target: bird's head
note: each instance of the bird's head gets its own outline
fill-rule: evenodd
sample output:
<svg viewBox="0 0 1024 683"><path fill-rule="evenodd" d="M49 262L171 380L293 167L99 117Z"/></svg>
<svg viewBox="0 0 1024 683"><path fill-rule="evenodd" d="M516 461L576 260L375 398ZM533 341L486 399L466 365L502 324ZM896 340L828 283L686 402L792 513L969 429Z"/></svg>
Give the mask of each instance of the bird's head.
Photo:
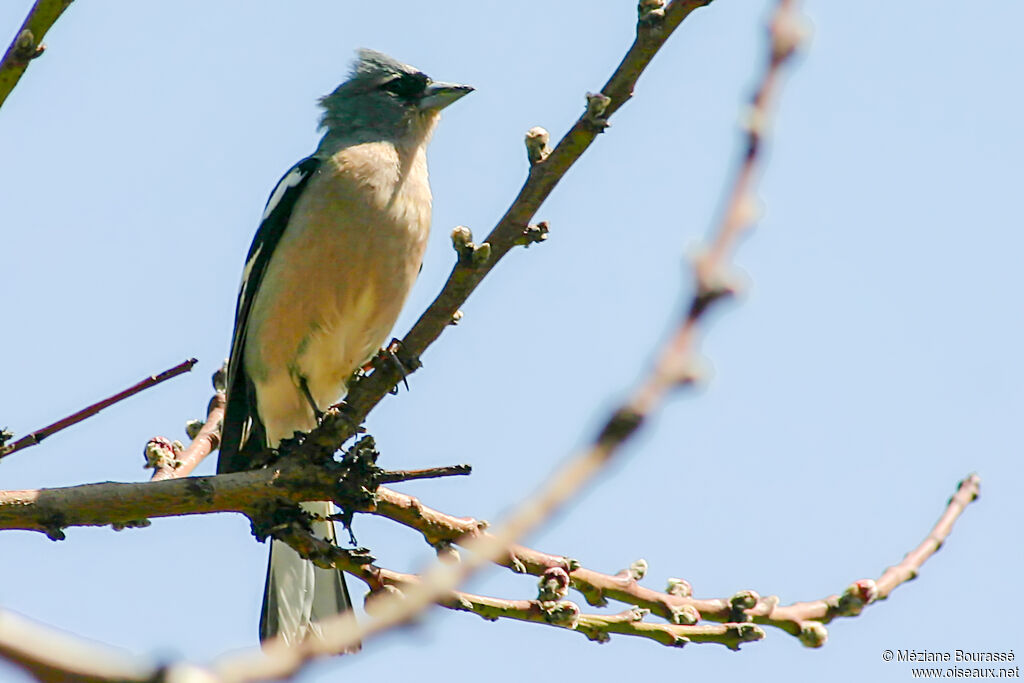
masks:
<svg viewBox="0 0 1024 683"><path fill-rule="evenodd" d="M364 49L358 52L349 79L319 101L324 111L320 124L331 135L400 141L409 138L426 140L437 121L440 110L474 90L471 86L434 81L421 71L376 51Z"/></svg>

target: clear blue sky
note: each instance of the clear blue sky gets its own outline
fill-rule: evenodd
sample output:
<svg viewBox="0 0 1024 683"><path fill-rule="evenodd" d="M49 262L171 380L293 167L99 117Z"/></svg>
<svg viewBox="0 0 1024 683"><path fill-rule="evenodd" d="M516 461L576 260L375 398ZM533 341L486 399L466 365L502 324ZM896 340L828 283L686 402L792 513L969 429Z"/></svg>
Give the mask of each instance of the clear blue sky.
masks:
<svg viewBox="0 0 1024 683"><path fill-rule="evenodd" d="M1024 650L1013 602L1021 576L1022 469L1020 456L1022 312L1021 133L1024 4L1007 0L984 3L805 1L814 39L787 79L761 192L765 218L736 258L750 285L747 297L714 317L704 349L714 373L706 389L674 399L631 446L625 459L529 544L610 573L646 557L651 587L685 576L703 598L750 588L789 601L821 598L862 577L876 577L923 538L961 477L974 470L983 477L982 496L918 578L858 618L833 622L827 647L812 652L777 630L737 654L711 644L676 650L624 636L600 647L571 632L434 610L418 627L367 644L362 655L318 664L302 676L304 683L380 674L382 666L419 681L518 680L533 674L611 680L648 672L664 680L907 680L910 665L882 663L884 648ZM617 64L633 37L635 2L255 3L74 3L45 39L49 46L1 110L4 360L0 423L22 434L192 355L202 361L195 371L1 463L0 487L22 488L143 479L141 447L154 434L183 439L183 423L206 408L210 375L227 353L236 288L244 256L271 187L289 165L310 152L317 140L315 99L344 79L354 48L380 48L440 79L472 83L478 90L446 112L431 149L435 228L422 275L397 329L403 333L439 289L454 259L447 233L459 223L484 236L516 193L528 170L521 136L537 124L559 138ZM719 0L691 17L656 58L630 102L540 210L553 231L547 244L512 253L464 306L465 319L429 350L409 392L383 402L368 422L390 468L472 462L472 478L402 485L403 490L453 514L496 519L584 440L645 367L687 285L684 257L706 233L737 155L738 111L760 66L766 2ZM72 529L62 544L21 531L0 534L0 606L135 653L207 660L223 652L254 646L266 552L239 516L160 519L146 530ZM413 534L383 520L359 517L354 531L386 567L415 570L432 554ZM495 568L474 581L470 590L503 597L533 598L536 580ZM4 40L13 35L31 1L0 5ZM0 679L22 680L0 664Z"/></svg>

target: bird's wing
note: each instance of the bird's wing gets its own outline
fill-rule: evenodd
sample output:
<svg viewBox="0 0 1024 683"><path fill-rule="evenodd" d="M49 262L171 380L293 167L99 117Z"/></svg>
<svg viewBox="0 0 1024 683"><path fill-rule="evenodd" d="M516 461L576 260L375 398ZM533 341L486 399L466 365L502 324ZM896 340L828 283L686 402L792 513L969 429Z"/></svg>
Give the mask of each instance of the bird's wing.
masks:
<svg viewBox="0 0 1024 683"><path fill-rule="evenodd" d="M218 472L233 472L248 469L249 454L262 449L266 446L264 430L258 415L254 385L245 370L243 360L249 314L270 260L288 225L294 208L305 187L320 166L321 160L315 157L309 157L295 164L279 181L269 198L258 230L248 253L238 296L233 337L227 375L227 401L222 429Z"/></svg>

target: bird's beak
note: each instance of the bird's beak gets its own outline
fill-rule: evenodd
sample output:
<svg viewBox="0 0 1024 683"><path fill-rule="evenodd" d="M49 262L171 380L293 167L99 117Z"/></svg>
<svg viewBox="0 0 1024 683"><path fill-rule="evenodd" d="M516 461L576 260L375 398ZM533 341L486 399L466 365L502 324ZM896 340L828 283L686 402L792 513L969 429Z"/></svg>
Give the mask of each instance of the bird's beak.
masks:
<svg viewBox="0 0 1024 683"><path fill-rule="evenodd" d="M432 82L426 88L420 100L419 107L421 111L439 111L474 90L472 86L442 82Z"/></svg>

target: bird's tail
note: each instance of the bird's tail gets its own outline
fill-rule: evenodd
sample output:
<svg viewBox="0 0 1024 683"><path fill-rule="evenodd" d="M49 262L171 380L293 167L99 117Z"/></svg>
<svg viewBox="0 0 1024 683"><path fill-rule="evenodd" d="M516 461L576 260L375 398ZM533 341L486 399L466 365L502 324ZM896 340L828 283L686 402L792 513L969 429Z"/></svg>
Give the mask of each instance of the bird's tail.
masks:
<svg viewBox="0 0 1024 683"><path fill-rule="evenodd" d="M284 542L272 540L260 624L260 640L266 640L278 635L291 645L309 636L320 637L321 631L318 622L346 611L352 614L350 597L341 571L317 567L310 561L304 559ZM320 501L301 504L304 510L319 517L326 517L333 513L333 503ZM313 522L314 533L319 537L336 543L333 521Z"/></svg>

